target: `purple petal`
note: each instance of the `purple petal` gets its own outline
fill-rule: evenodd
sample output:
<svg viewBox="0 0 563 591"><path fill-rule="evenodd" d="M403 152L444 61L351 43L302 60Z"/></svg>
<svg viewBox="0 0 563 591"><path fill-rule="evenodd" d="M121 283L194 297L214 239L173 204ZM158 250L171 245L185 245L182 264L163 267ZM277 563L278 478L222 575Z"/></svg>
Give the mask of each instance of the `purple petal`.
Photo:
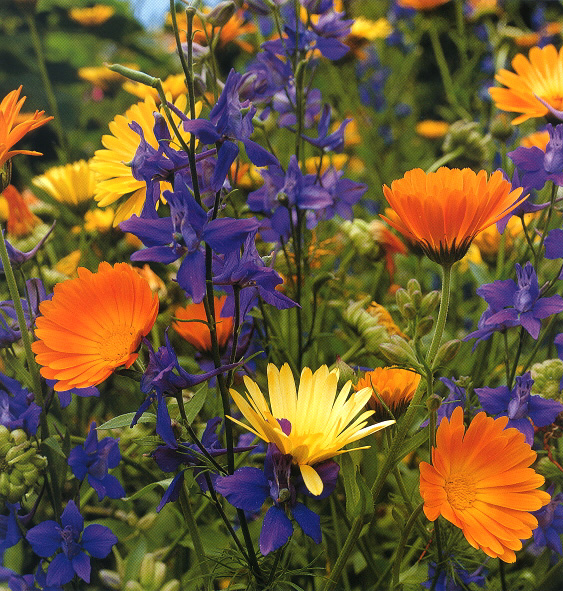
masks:
<svg viewBox="0 0 563 591"><path fill-rule="evenodd" d="M236 144L230 141L225 141L219 150L217 162L211 182L211 189L215 192L220 190L224 183L231 166L240 151Z"/></svg>
<svg viewBox="0 0 563 591"><path fill-rule="evenodd" d="M125 490L117 478L111 474L107 474L105 477L99 480L90 476L88 479L90 486L95 489L98 494L98 500L102 500L106 495L108 498L117 499L122 498L126 496Z"/></svg>
<svg viewBox="0 0 563 591"><path fill-rule="evenodd" d="M259 510L266 499L269 495L269 484L262 470L252 467L244 467L235 471L233 475L218 477L216 483L216 490L230 502L234 507L248 511L255 512Z"/></svg>
<svg viewBox="0 0 563 591"><path fill-rule="evenodd" d="M182 122L185 130L193 134L197 137L205 144L213 144L221 138L217 131L215 126L209 121L205 119L194 119Z"/></svg>
<svg viewBox="0 0 563 591"><path fill-rule="evenodd" d="M507 428L515 428L525 435L527 443L531 446L533 445L534 433L534 429L532 424L529 419L525 418L519 419L510 419L507 424Z"/></svg>
<svg viewBox="0 0 563 591"><path fill-rule="evenodd" d="M563 311L563 298L559 295L555 295L553 296L540 298L534 305L532 311L535 317L541 319L545 318L553 314Z"/></svg>
<svg viewBox="0 0 563 591"><path fill-rule="evenodd" d="M61 586L70 582L73 578L75 573L71 562L64 553L59 553L53 560L48 567L46 579L47 586Z"/></svg>
<svg viewBox="0 0 563 591"><path fill-rule="evenodd" d="M247 139L243 141L248 158L255 165L261 167L271 165L279 165L278 160L269 152L264 148L252 140Z"/></svg>
<svg viewBox="0 0 563 591"><path fill-rule="evenodd" d="M488 284L483 285L476 290L477 294L484 299L495 312L501 310L505 307L513 305L513 301L518 289L516 284L513 280L509 279L507 280L498 280Z"/></svg>
<svg viewBox="0 0 563 591"><path fill-rule="evenodd" d="M255 217L250 218L239 219L227 218L218 218L209 222L204 231L204 239L212 248L217 253L223 254L240 249L250 233L255 231L259 228L260 223Z"/></svg>
<svg viewBox="0 0 563 591"><path fill-rule="evenodd" d="M293 532L293 527L291 522L283 510L275 506L271 506L267 512L264 518L260 536L260 551L264 556L282 547L289 539Z"/></svg>
<svg viewBox="0 0 563 591"><path fill-rule="evenodd" d="M511 393L507 386L502 386L497 388L491 388L487 387L481 388L476 388L475 392L483 409L488 413L492 415L496 415L507 411L509 400L510 402Z"/></svg>
<svg viewBox="0 0 563 591"><path fill-rule="evenodd" d="M109 555L113 546L118 543L118 538L113 534L112 530L108 527L97 524L93 524L86 527L83 533L81 543L83 550L87 551L92 556L96 558L104 558Z"/></svg>
<svg viewBox="0 0 563 591"><path fill-rule="evenodd" d="M192 297L194 303L200 303L203 299L205 295L205 256L200 250L196 250L185 257L177 273L177 282L188 295Z"/></svg>
<svg viewBox="0 0 563 591"><path fill-rule="evenodd" d="M165 492L156 510L158 512L169 502L175 501L178 499L181 487L183 484L184 478L184 474L185 470L181 470L174 478Z"/></svg>
<svg viewBox="0 0 563 591"><path fill-rule="evenodd" d="M538 395L531 395L528 402L528 412L529 416L537 427L544 427L553 423L561 412L563 412L563 404L555 400L550 399L546 399Z"/></svg>
<svg viewBox="0 0 563 591"><path fill-rule="evenodd" d="M77 479L82 480L85 478L88 470L87 463L89 459L83 447L79 445L71 450L68 459L68 464L71 468L73 474Z"/></svg>
<svg viewBox="0 0 563 591"><path fill-rule="evenodd" d="M60 533L60 527L54 520L47 520L30 529L27 533L25 537L32 547L34 553L41 557L47 557L52 555L61 547L62 539Z"/></svg>
<svg viewBox="0 0 563 591"><path fill-rule="evenodd" d="M90 559L87 554L83 552L79 552L72 560L72 568L79 578L88 583L90 582L90 576L91 570Z"/></svg>
<svg viewBox="0 0 563 591"><path fill-rule="evenodd" d="M319 544L322 540L322 533L320 523L320 517L316 513L309 509L303 504L298 502L292 509L292 514L295 519L305 534L312 538L315 543Z"/></svg>
<svg viewBox="0 0 563 591"><path fill-rule="evenodd" d="M523 312L520 316L520 324L536 341L538 337L541 329L541 321L535 317L532 311L527 312Z"/></svg>

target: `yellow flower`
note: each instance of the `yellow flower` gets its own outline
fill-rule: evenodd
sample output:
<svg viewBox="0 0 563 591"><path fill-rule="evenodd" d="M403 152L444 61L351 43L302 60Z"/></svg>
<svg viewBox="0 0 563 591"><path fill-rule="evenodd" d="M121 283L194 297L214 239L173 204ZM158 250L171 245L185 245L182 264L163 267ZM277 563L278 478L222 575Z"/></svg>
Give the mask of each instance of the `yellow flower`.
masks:
<svg viewBox="0 0 563 591"><path fill-rule="evenodd" d="M73 163L48 169L44 174L33 179L33 184L44 191L57 201L66 204L71 205L76 207L88 202L93 198L96 186L95 174L86 160L81 160Z"/></svg>
<svg viewBox="0 0 563 591"><path fill-rule="evenodd" d="M299 467L306 486L314 496L323 492L323 483L314 466L337 455L353 451L343 447L394 423L394 421L386 421L367 427L367 420L374 411L361 412L371 396L371 388L365 388L348 396L352 386L350 381L345 384L337 397L338 370L329 371L326 365L322 366L314 373L307 367L302 370L298 391L289 365L285 364L279 371L273 364L268 364L269 405L255 382L244 375L244 381L248 391L247 401L232 388L230 392L237 406L251 427L229 416L232 421L247 429L266 442L275 444L283 454L290 454Z"/></svg>
<svg viewBox="0 0 563 591"><path fill-rule="evenodd" d="M112 85L120 83L123 79L122 75L109 69L108 67L104 66L97 67L93 66L91 67L82 67L78 69L78 76L83 80L87 81L96 86L106 90ZM136 64L123 64L130 69L138 70L139 66Z"/></svg>
<svg viewBox="0 0 563 591"><path fill-rule="evenodd" d="M73 20L85 26L97 26L102 24L111 18L116 11L113 7L105 5L94 5L96 6L83 8L75 7L69 11L69 17Z"/></svg>
<svg viewBox="0 0 563 591"><path fill-rule="evenodd" d="M372 395L368 402L368 407L374 410L376 420L390 417L385 405L390 410L395 418L399 416L405 411L413 397L421 379L420 375L410 370L387 367L377 369L365 373L364 377L359 380L355 387L356 391L366 388L372 389Z"/></svg>
<svg viewBox="0 0 563 591"><path fill-rule="evenodd" d="M154 123L153 113L159 111L152 96L147 96L145 100L131 106L124 115L117 115L109 125L111 135L102 136L102 143L105 149L97 150L90 164L97 177L96 190L94 196L100 207L105 207L114 203L126 195L126 200L118 206L114 221L115 226L135 214L140 214L146 198L146 182L135 179L128 164L132 161L140 142L140 136L128 126L133 121L139 124L143 131L145 139L154 149L159 147L153 131ZM188 101L186 95L180 95L173 104L180 110L184 112ZM179 129L185 141L189 142L190 134ZM171 189L170 183L161 182L161 190ZM173 119L178 127L181 119L173 113ZM196 115L201 111L201 103L196 103ZM174 133L167 122L171 136L174 137Z"/></svg>
<svg viewBox="0 0 563 591"><path fill-rule="evenodd" d="M407 337L396 324L388 310L375 301L372 301L366 310L368 314L376 319L380 325L384 326L389 335L396 335L406 339Z"/></svg>
<svg viewBox="0 0 563 591"><path fill-rule="evenodd" d="M78 249L73 251L68 255L59 260L54 267L55 271L56 271L68 277L72 277L77 276L77 269L81 256L81 251Z"/></svg>
<svg viewBox="0 0 563 591"><path fill-rule="evenodd" d="M377 39L384 39L390 35L393 30L389 21L383 17L375 21L370 20L361 16L357 16L352 26L350 32L350 36L365 39L369 41L373 41Z"/></svg>
<svg viewBox="0 0 563 591"><path fill-rule="evenodd" d="M178 97L187 93L187 88L185 84L185 78L184 74L178 74L176 75L169 75L166 79L162 81L162 85L165 95L170 94L175 101ZM142 99L151 96L157 103L160 102L157 90L146 85L133 81L127 80L123 85L124 90Z"/></svg>
<svg viewBox="0 0 563 591"><path fill-rule="evenodd" d="M84 224L84 230L91 232L98 232L103 233L108 231L111 229L115 214L113 208L109 207L104 210L97 209L95 210L87 211L84 216L85 223Z"/></svg>
<svg viewBox="0 0 563 591"><path fill-rule="evenodd" d="M422 137L429 139L438 139L444 137L448 131L449 127L449 123L443 121L427 120L423 120L416 124L416 133Z"/></svg>

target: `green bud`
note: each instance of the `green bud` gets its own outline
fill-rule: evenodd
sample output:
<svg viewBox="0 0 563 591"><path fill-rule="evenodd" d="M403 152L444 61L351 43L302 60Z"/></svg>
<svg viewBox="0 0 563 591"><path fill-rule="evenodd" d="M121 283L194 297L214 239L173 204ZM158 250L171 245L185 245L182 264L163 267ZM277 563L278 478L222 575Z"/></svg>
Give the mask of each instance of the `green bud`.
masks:
<svg viewBox="0 0 563 591"><path fill-rule="evenodd" d="M422 301L422 295L421 291L417 290L416 290L412 292L411 296L414 306L417 310L420 308Z"/></svg>
<svg viewBox="0 0 563 591"><path fill-rule="evenodd" d="M413 349L404 339L396 335L392 335L389 341L380 345L378 351L390 364L408 367L418 368L419 366L415 351Z"/></svg>
<svg viewBox="0 0 563 591"><path fill-rule="evenodd" d="M402 314L406 319L411 320L415 318L417 314L415 306L411 303L406 303L402 308L401 310L400 310Z"/></svg>
<svg viewBox="0 0 563 591"><path fill-rule="evenodd" d="M121 578L117 572L105 569L101 569L99 572L99 576L104 586L116 591L119 591L122 587Z"/></svg>
<svg viewBox="0 0 563 591"><path fill-rule="evenodd" d="M336 362L336 367L339 371L338 390L339 390L349 381L356 382L356 372L346 363L338 356Z"/></svg>
<svg viewBox="0 0 563 591"><path fill-rule="evenodd" d="M419 320L416 329L416 336L420 338L429 333L432 329L434 322L434 318L431 316L427 316Z"/></svg>
<svg viewBox="0 0 563 591"><path fill-rule="evenodd" d="M434 394L428 398L426 402L426 406L429 412L434 412L436 411L440 408L442 401L441 397L435 394Z"/></svg>
<svg viewBox="0 0 563 591"><path fill-rule="evenodd" d="M125 586L125 591L145 591L145 590L138 581L129 581L128 580Z"/></svg>
<svg viewBox="0 0 563 591"><path fill-rule="evenodd" d="M404 288L400 288L396 291L395 296L396 300L400 313L404 316L403 310L404 306L408 304L412 304L411 298L408 292Z"/></svg>
<svg viewBox="0 0 563 591"><path fill-rule="evenodd" d="M28 487L24 484L15 484L10 482L8 493L6 496L9 503L15 503L20 501L27 491Z"/></svg>
<svg viewBox="0 0 563 591"><path fill-rule="evenodd" d="M445 153L460 152L459 156L450 162L450 166L461 167L481 166L490 159L490 155L492 148L492 139L490 134L483 135L479 128L479 122L457 121L450 126L444 141L442 148Z"/></svg>
<svg viewBox="0 0 563 591"><path fill-rule="evenodd" d="M496 116L492 121L490 129L492 136L502 142L506 142L514 133L514 127L510 121L509 117L504 113L503 113Z"/></svg>
<svg viewBox="0 0 563 591"><path fill-rule="evenodd" d="M139 581L143 588L152 588L154 579L155 571L155 562L154 554L150 553L146 553L143 557L140 568Z"/></svg>
<svg viewBox="0 0 563 591"><path fill-rule="evenodd" d="M11 432L11 439L14 445L19 445L27 441L28 439L26 432L22 429L16 429Z"/></svg>
<svg viewBox="0 0 563 591"><path fill-rule="evenodd" d="M432 365L433 370L439 367L444 365L454 359L459 350L461 344L460 340L455 339L448 341L439 347Z"/></svg>
<svg viewBox="0 0 563 591"><path fill-rule="evenodd" d="M236 12L236 7L233 1L224 1L217 3L211 12L207 14L206 19L211 25L217 27L221 27L225 25L231 18Z"/></svg>
<svg viewBox="0 0 563 591"><path fill-rule="evenodd" d="M10 432L5 425L0 425L0 443L5 442L9 442L10 440Z"/></svg>
<svg viewBox="0 0 563 591"><path fill-rule="evenodd" d="M109 69L120 74L126 78L140 83L153 88L157 88L159 80L159 78L154 77L147 74L143 72L139 71L123 66L119 64L105 64Z"/></svg>
<svg viewBox="0 0 563 591"><path fill-rule="evenodd" d="M531 368L531 375L534 381L531 390L532 394L536 394L548 399L561 400L560 387L559 387L561 379L563 376L563 361L556 359L549 359L541 363L534 364Z"/></svg>
<svg viewBox="0 0 563 591"><path fill-rule="evenodd" d="M342 231L348 238L359 255L369 257L377 260L381 254L380 247L371 236L369 223L362 219L358 218L351 221L345 220L340 227Z"/></svg>
<svg viewBox="0 0 563 591"><path fill-rule="evenodd" d="M408 282L407 285L407 289L410 296L412 297L415 291L421 292L421 286L419 282L415 278L411 278Z"/></svg>
<svg viewBox="0 0 563 591"><path fill-rule="evenodd" d="M431 314L437 307L440 301L441 295L440 291L432 291L425 295L422 299L419 309L420 315L425 316Z"/></svg>
<svg viewBox="0 0 563 591"><path fill-rule="evenodd" d="M154 523L157 518L157 513L148 513L142 516L138 521L136 526L139 530L144 531L150 530Z"/></svg>
<svg viewBox="0 0 563 591"><path fill-rule="evenodd" d="M160 591L180 591L180 581L176 579L171 579L173 580L168 581L161 589Z"/></svg>
<svg viewBox="0 0 563 591"><path fill-rule="evenodd" d="M166 564L158 560L155 564L153 580L153 585L146 591L160 591L165 578L167 569Z"/></svg>

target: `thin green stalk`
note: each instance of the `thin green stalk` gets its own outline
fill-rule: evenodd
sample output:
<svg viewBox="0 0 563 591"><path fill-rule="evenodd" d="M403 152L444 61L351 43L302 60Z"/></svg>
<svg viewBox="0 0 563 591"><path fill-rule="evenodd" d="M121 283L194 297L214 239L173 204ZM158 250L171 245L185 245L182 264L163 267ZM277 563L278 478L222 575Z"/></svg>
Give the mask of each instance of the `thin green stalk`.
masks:
<svg viewBox="0 0 563 591"><path fill-rule="evenodd" d="M508 335L506 329L502 331L504 344L504 358L505 370L506 374L507 386L510 382L510 363L509 354Z"/></svg>
<svg viewBox="0 0 563 591"><path fill-rule="evenodd" d="M455 0L456 21L457 33L460 55L461 53L461 67L463 71L468 62L467 49L467 39L465 33L465 18L463 12L464 8L463 4L463 0Z"/></svg>
<svg viewBox="0 0 563 591"><path fill-rule="evenodd" d="M549 332L556 318L556 315L551 316L544 329L543 334L543 338L538 338L523 368L522 373L526 372L532 363L544 340L548 338Z"/></svg>
<svg viewBox="0 0 563 591"><path fill-rule="evenodd" d="M503 232L501 235L497 254L496 265L495 279L499 279L503 276L504 264L505 260L506 242L506 232Z"/></svg>
<svg viewBox="0 0 563 591"><path fill-rule="evenodd" d="M175 4L175 0L170 0L170 11L172 22L175 38L177 49L184 74L187 82L190 77L191 71L187 62L182 46L177 21ZM187 42L188 47L192 46L191 45L191 37L188 35ZM193 14L192 16L192 22L193 20ZM189 16L188 21L189 23Z"/></svg>
<svg viewBox="0 0 563 591"><path fill-rule="evenodd" d="M510 390L517 370L519 360L522 352L523 346L524 341L526 333L525 328L521 327L520 331L518 347L514 361L512 369L507 385Z"/></svg>
<svg viewBox="0 0 563 591"><path fill-rule="evenodd" d="M506 582L505 569L504 563L503 561L499 559L499 576L500 580L501 588L502 591L507 591L507 586Z"/></svg>
<svg viewBox="0 0 563 591"><path fill-rule="evenodd" d="M423 508L423 503L420 503L413 513L410 516L405 525L398 547L396 555L394 560L392 580L390 587L390 591L393 591L398 586L400 574L402 559L405 547L408 541L408 538L413 527L419 515Z"/></svg>
<svg viewBox="0 0 563 591"><path fill-rule="evenodd" d="M460 156L464 152L465 148L464 146L460 146L453 151L444 155L434 162L431 166L427 168L426 173L434 172L441 167Z"/></svg>
<svg viewBox="0 0 563 591"><path fill-rule="evenodd" d="M168 105L166 97L163 89L161 80L157 78L156 87L164 112L171 127L183 150L189 153L189 148L179 131L177 126L173 119L172 114Z"/></svg>
<svg viewBox="0 0 563 591"><path fill-rule="evenodd" d="M233 332L232 349L229 364L235 364L237 357L238 341L240 329L240 322L241 318L240 311L240 286L233 286L234 298L234 302L235 314L233 326ZM230 387L233 383L235 368L232 368L227 375L227 387Z"/></svg>
<svg viewBox="0 0 563 591"><path fill-rule="evenodd" d="M431 363L435 356L440 344L445 326L449 305L450 298L451 274L451 265L443 265L442 268L443 273L442 288L442 292L438 317L435 330L431 344L426 357L426 364L431 368Z"/></svg>
<svg viewBox="0 0 563 591"><path fill-rule="evenodd" d="M335 536L336 548L339 555L342 548L342 539L341 532L338 521L336 507L334 499L331 494L330 501L331 517ZM342 577L345 591L350 591L350 583L346 571L344 571Z"/></svg>
<svg viewBox="0 0 563 591"><path fill-rule="evenodd" d="M540 242L537 250L535 254L534 262L534 266L537 274L539 275L539 270L542 259L542 249L546 236L548 232L551 219L554 209L555 200L557 193L558 186L554 183L553 184L551 193L550 204L548 209L547 218L541 234Z"/></svg>
<svg viewBox="0 0 563 591"><path fill-rule="evenodd" d="M70 161L70 152L67 139L62 124L55 94L51 83L46 65L45 56L35 20L35 14L31 11L23 10L28 28L29 28L40 73L49 104L50 111L54 118L53 123L55 129L58 137L60 146L63 152L64 158L66 162Z"/></svg>
<svg viewBox="0 0 563 591"><path fill-rule="evenodd" d="M194 546L194 550L196 555L201 573L207 583L210 579L210 574L205 553L197 525L191 506L187 489L185 481L180 491L179 501L184 518Z"/></svg>

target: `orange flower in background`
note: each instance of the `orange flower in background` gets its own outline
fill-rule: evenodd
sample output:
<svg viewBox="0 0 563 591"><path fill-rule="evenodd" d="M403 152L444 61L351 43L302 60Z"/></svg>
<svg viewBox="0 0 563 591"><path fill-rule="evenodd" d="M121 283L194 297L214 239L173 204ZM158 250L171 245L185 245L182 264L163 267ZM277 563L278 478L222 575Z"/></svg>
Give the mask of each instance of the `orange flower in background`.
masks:
<svg viewBox="0 0 563 591"><path fill-rule="evenodd" d="M90 7L74 7L69 12L69 17L73 20L85 26L97 26L102 24L111 18L116 11L113 7L105 5L97 5Z"/></svg>
<svg viewBox="0 0 563 591"><path fill-rule="evenodd" d="M451 0L398 0L398 5L404 8L410 8L423 11L427 10L431 10L448 2Z"/></svg>
<svg viewBox="0 0 563 591"><path fill-rule="evenodd" d="M438 139L444 137L448 131L450 125L447 121L428 120L424 120L417 123L415 127L416 133L420 136L429 139Z"/></svg>
<svg viewBox="0 0 563 591"><path fill-rule="evenodd" d="M545 131L538 131L530 134L522 138L519 145L527 148L534 147L538 147L544 151L545 151L550 138L548 131L544 130Z"/></svg>
<svg viewBox="0 0 563 591"><path fill-rule="evenodd" d="M407 248L399 238L394 234L379 220L372 220L369 225L369 231L375 242L383 248L387 270L389 274L391 282L393 282L394 274L396 268L394 260L394 256L397 254L407 254Z"/></svg>
<svg viewBox="0 0 563 591"><path fill-rule="evenodd" d="M55 391L65 391L75 388L83 388L99 384L109 377L117 367L130 367L137 358L141 339L149 333L157 317L159 305L158 297L152 294L149 284L127 263L118 263L113 266L103 261L94 273L83 267L78 268L78 277L55 285L53 299L40 304L41 315L36 322L36 335L38 340L31 345L44 378L58 380L54 387Z"/></svg>
<svg viewBox="0 0 563 591"><path fill-rule="evenodd" d="M14 156L19 154L23 154L40 156L42 153L36 151L24 150L9 150L28 133L33 130L38 128L49 122L54 117L43 117L45 111L35 111L35 113L20 123L16 121L22 107L27 97L19 98L22 89L22 85L16 90L12 91L5 96L0 103L0 168L10 159Z"/></svg>
<svg viewBox="0 0 563 591"><path fill-rule="evenodd" d="M36 226L42 223L40 219L31 211L22 194L12 185L8 185L4 190L2 194L8 203L8 208L7 231L9 235L16 237L23 237L31 234Z"/></svg>
<svg viewBox="0 0 563 591"><path fill-rule="evenodd" d="M501 171L497 171L488 178L486 171L481 170L478 174L467 168L462 170L443 167L429 174L420 169L414 169L405 173L403 178L392 182L391 189L385 185L383 189L387 201L398 217L393 220L382 215L380 216L410 241L418 245L430 260L449 266L465 255L474 237L481 231L493 224L520 204L527 196L521 199L522 188L512 189L511 184L504 179Z"/></svg>
<svg viewBox="0 0 563 591"><path fill-rule="evenodd" d="M180 320L171 324L178 334L200 351L204 352L211 351L211 337L209 329L207 325L207 318L203 302L198 304L189 304L185 307L178 307L175 311L175 316ZM219 346L223 349L232 333L233 327L233 317L221 317L221 312L227 297L226 295L221 297L215 297L214 304L216 323L217 338Z"/></svg>
<svg viewBox="0 0 563 591"><path fill-rule="evenodd" d="M385 406L392 412L394 418L400 416L407 408L420 382L421 376L415 372L404 369L386 367L367 372L354 387L356 391L366 388L371 388L373 393L367 404L369 408L375 411L374 420L382 420L391 418ZM381 399L385 405L381 404Z"/></svg>
<svg viewBox="0 0 563 591"><path fill-rule="evenodd" d="M389 311L380 304L373 300L366 309L367 313L378 320L379 324L383 325L390 335L397 335L403 338L407 339L407 337L395 323Z"/></svg>
<svg viewBox="0 0 563 591"><path fill-rule="evenodd" d="M537 455L525 441L525 435L514 428L505 428L509 417L492 418L481 412L471 422L466 432L463 420L463 409L459 407L454 410L450 420L443 418L436 434L436 446L432 450L432 466L426 462L420 462L420 493L424 501L424 511L427 518L433 522L440 515L461 529L466 539L473 547L505 562L516 562L515 551L522 548L522 540L532 537L532 530L538 526L537 519L531 513L548 504L551 498L548 493L537 489L546 480L530 467Z"/></svg>
<svg viewBox="0 0 563 591"><path fill-rule="evenodd" d="M548 45L542 48L538 47L532 47L529 52L529 59L522 54L517 54L512 61L513 72L503 69L495 76L496 80L507 88L495 87L489 89L490 94L497 107L503 111L522 113L511 122L515 125L535 117L542 117L548 114L549 110L536 97L540 97L552 107L558 110L563 109L563 78L561 74L563 67L563 48L558 52L554 45Z"/></svg>

